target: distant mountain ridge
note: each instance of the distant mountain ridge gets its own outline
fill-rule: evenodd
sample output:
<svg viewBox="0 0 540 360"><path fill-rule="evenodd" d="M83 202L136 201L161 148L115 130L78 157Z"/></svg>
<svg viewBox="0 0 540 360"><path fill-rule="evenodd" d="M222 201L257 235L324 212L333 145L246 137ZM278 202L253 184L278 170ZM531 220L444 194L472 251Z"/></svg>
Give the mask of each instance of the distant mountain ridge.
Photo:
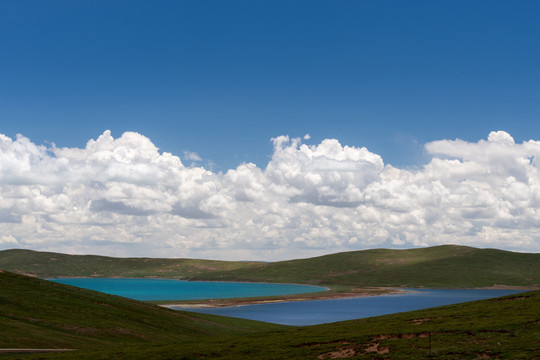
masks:
<svg viewBox="0 0 540 360"><path fill-rule="evenodd" d="M404 250L374 249L339 253L312 258L267 263L181 259L129 258L118 258L90 255L73 255L25 250L0 250L0 269L22 274L45 277L145 277L178 278L190 280L248 281L279 282L366 287L382 286L387 287L418 287L459 288L505 286L540 287L540 254L528 253L518 253L494 249L482 249L453 245L442 245L433 247Z"/></svg>

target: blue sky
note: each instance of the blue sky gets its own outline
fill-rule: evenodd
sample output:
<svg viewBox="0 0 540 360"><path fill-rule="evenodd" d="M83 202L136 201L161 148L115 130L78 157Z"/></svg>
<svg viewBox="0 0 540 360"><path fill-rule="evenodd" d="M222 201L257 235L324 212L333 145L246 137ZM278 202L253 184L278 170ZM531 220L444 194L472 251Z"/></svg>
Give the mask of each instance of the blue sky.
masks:
<svg viewBox="0 0 540 360"><path fill-rule="evenodd" d="M540 252L540 141L540 2L534 1L128 1L4 1L0 3L0 248L21 247L62 252L136 256L140 255L273 260L376 247L408 248L446 243Z"/></svg>
<svg viewBox="0 0 540 360"><path fill-rule="evenodd" d="M162 150L178 154L191 150L224 171L246 161L265 166L272 152L270 138L281 135L300 136L310 133L314 144L324 138L335 138L346 144L367 147L392 164L410 166L425 162L422 152L424 142L458 138L473 141L483 138L492 130L506 130L517 140L528 140L540 131L540 88L539 3L530 1L142 1L3 1L0 5L0 36L1 50L0 115L1 132L11 137L19 132L37 143L53 142L60 146L82 146L109 128L116 137L129 130L148 136Z"/></svg>

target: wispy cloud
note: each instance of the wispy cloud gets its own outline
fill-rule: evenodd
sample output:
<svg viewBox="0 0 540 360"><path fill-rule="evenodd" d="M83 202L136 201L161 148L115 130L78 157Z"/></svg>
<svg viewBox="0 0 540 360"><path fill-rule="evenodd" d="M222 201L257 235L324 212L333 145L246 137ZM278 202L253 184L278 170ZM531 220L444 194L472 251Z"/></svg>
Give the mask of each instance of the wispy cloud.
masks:
<svg viewBox="0 0 540 360"><path fill-rule="evenodd" d="M441 140L425 144L426 152L432 156L429 162L417 170L400 169L384 163L382 158L363 147L347 146L334 139L326 139L315 145L302 144L302 139L280 136L273 139L274 153L265 169L248 162L224 173L217 173L199 166L186 167L177 156L161 152L146 136L128 131L115 140L106 130L98 139L89 141L85 148L59 148L36 145L22 135L14 139L0 134L0 248L21 247L78 253L105 253L111 255L138 255L260 259L290 258L336 251L378 247L408 247L453 243L527 251L540 251L540 177L537 160L540 154L540 142L531 140L517 145L506 131L491 132L487 139L476 142L457 140ZM185 152L184 160L201 161L196 153Z"/></svg>
<svg viewBox="0 0 540 360"><path fill-rule="evenodd" d="M187 160L197 162L202 161L202 158L195 152L188 151L184 151L184 158Z"/></svg>

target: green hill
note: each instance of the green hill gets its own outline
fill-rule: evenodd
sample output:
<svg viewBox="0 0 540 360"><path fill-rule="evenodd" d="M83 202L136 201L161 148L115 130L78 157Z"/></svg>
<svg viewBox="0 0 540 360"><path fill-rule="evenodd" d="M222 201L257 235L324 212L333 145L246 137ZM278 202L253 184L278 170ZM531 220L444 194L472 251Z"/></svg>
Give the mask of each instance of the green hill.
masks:
<svg viewBox="0 0 540 360"><path fill-rule="evenodd" d="M178 278L194 280L214 280L280 282L331 285L342 285L350 287L375 287L379 286L396 287L426 287L451 288L488 287L496 285L529 286L540 286L540 254L518 253L492 249L481 249L451 245L405 250L380 249L346 252L312 258L268 263L258 262L238 262L183 259L122 258L86 255L72 255L24 250L0 250L0 269L22 274L28 274L44 277L81 276L92 277L149 277Z"/></svg>
<svg viewBox="0 0 540 360"><path fill-rule="evenodd" d="M106 359L166 359L170 360L191 359L343 359L349 358L362 359L540 359L540 290L511 296L364 319L307 327L291 328L270 332L228 337L189 339L179 342L147 343L123 345L119 343L112 347L98 347L92 350L67 354L46 354L12 357L19 359L79 359L83 360Z"/></svg>
<svg viewBox="0 0 540 360"><path fill-rule="evenodd" d="M83 289L68 286L39 279L0 271L0 348L96 348L118 344L146 344L158 342L174 342L205 338L229 336L284 328L281 326L252 321L174 311L154 305Z"/></svg>
<svg viewBox="0 0 540 360"><path fill-rule="evenodd" d="M518 253L492 249L481 249L451 245L405 250L393 250L381 249L347 252L306 259L266 263L251 264L248 268L241 268L228 271L211 271L194 274L190 278L200 280L270 281L275 282L290 282L331 285L336 284L363 287L376 286L399 287L422 287L455 288L488 287L496 285L540 286L540 254Z"/></svg>
<svg viewBox="0 0 540 360"><path fill-rule="evenodd" d="M119 258L91 255L74 255L18 249L0 251L0 268L15 273L44 277L131 277L135 278L140 277L182 278L196 275L201 272L214 271L228 271L251 266L256 263L244 262L222 261L187 259L132 258Z"/></svg>

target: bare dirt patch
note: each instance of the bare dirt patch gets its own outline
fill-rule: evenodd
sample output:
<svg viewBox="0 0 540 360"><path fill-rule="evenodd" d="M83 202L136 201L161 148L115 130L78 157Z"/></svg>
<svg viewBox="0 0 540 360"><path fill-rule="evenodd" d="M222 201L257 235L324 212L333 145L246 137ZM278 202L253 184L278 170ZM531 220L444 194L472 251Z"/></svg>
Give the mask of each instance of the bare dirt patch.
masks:
<svg viewBox="0 0 540 360"><path fill-rule="evenodd" d="M349 345L352 343L351 342L344 340L340 341L324 342L320 342L304 343L298 345L294 345L294 347L299 348L306 348L319 347L323 345Z"/></svg>
<svg viewBox="0 0 540 360"><path fill-rule="evenodd" d="M409 321L414 325L420 325L433 320L441 319L441 317L437 317L433 318L425 318L413 319Z"/></svg>
<svg viewBox="0 0 540 360"><path fill-rule="evenodd" d="M389 347L382 346L381 347L379 342L377 342L369 345L364 349L366 353L371 353L384 354L389 353Z"/></svg>
<svg viewBox="0 0 540 360"><path fill-rule="evenodd" d="M319 355L318 358L321 359L340 359L353 357L356 353L356 351L352 348L345 348L343 349L342 349L324 354Z"/></svg>
<svg viewBox="0 0 540 360"><path fill-rule="evenodd" d="M394 340L402 338L410 339L413 338L423 338L428 337L431 335L435 335L440 333L434 332L431 333L425 332L422 333L415 333L393 334L382 334L372 337L372 341L374 342L384 340Z"/></svg>

